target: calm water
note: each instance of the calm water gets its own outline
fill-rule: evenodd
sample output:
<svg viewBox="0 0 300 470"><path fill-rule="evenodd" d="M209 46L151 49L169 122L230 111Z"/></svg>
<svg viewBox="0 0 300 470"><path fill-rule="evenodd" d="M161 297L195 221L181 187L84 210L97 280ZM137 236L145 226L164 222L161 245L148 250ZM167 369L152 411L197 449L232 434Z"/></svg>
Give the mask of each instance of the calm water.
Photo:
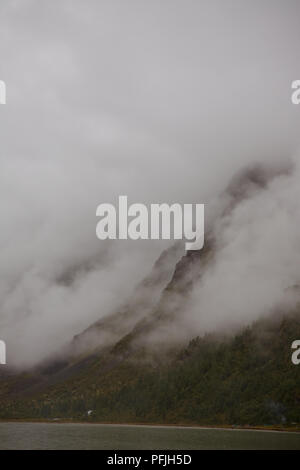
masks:
<svg viewBox="0 0 300 470"><path fill-rule="evenodd" d="M26 423L0 423L0 449L112 449L116 450L127 449L211 449L300 449L300 433L286 433L262 431L234 430L169 427L165 427L90 424Z"/></svg>

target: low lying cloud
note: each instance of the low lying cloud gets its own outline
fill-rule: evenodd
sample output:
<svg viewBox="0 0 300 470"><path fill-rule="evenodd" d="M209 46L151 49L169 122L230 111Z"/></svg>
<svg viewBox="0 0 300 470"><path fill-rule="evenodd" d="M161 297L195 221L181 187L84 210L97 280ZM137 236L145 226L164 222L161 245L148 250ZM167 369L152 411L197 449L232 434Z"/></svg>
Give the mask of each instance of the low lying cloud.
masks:
<svg viewBox="0 0 300 470"><path fill-rule="evenodd" d="M101 203L116 203L120 194L127 195L130 203L211 203L236 173L253 162L270 163L288 160L299 144L299 107L291 105L290 85L299 73L299 2L260 1L242 2L175 0L140 2L82 0L42 2L35 0L14 0L0 5L0 77L7 85L6 105L0 107L0 339L7 341L7 364L34 364L56 351L93 322L118 309L129 297L134 288L150 271L154 262L170 243L154 242L99 241L96 237L96 207ZM252 318L277 303L297 279L299 170L291 174L273 179L267 190L258 192L235 207L227 218L215 217L222 206L220 201L206 213L209 219L221 221L216 233L216 257L199 284L195 285L184 323L204 330L243 318ZM174 332L180 330L180 323L174 323Z"/></svg>
<svg viewBox="0 0 300 470"><path fill-rule="evenodd" d="M249 324L263 315L276 311L285 312L293 307L300 299L300 268L298 256L300 248L300 208L298 203L300 195L300 177L299 158L296 158L293 169L288 165L285 172L275 174L272 169L260 167L255 169L258 180L250 179L243 195L239 194L237 183L235 196L239 198L232 207L228 197L229 207L214 221L213 228L214 245L212 258L206 267L199 280L195 282L182 321L189 333L197 331L201 333L231 329ZM227 191L220 200L226 198Z"/></svg>

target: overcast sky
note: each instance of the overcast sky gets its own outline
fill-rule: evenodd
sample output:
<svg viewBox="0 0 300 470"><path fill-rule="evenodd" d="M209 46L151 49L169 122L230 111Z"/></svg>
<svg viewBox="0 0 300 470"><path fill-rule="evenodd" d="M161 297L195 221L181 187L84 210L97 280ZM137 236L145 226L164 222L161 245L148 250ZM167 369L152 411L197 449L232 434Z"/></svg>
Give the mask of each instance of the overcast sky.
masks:
<svg viewBox="0 0 300 470"><path fill-rule="evenodd" d="M2 0L0 6L0 77L7 85L7 104L0 107L0 338L8 343L8 360L33 362L54 351L92 322L114 309L148 271L166 243L148 241L141 243L101 242L96 237L96 206L102 202L116 203L120 194L128 195L130 202L176 202L205 203L216 196L236 171L251 163L296 159L299 143L300 107L291 104L291 81L300 78L300 0L105 0Z"/></svg>

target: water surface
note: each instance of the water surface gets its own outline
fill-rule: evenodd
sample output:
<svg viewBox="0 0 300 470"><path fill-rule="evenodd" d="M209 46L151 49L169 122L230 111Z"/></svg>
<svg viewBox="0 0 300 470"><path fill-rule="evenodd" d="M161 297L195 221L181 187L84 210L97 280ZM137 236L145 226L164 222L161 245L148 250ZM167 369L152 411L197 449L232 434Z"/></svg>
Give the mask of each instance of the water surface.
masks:
<svg viewBox="0 0 300 470"><path fill-rule="evenodd" d="M0 449L99 449L129 450L134 449L138 450L145 449L155 450L164 449L190 450L195 449L300 449L300 433L290 433L271 431L234 430L179 427L119 425L96 424L60 423L0 423Z"/></svg>

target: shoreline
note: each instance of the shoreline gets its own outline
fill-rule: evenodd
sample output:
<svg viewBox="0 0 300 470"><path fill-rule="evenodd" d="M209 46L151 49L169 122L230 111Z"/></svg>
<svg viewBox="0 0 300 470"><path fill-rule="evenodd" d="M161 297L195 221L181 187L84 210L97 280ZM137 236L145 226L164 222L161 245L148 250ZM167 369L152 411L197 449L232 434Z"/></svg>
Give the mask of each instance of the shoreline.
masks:
<svg viewBox="0 0 300 470"><path fill-rule="evenodd" d="M204 425L180 423L170 423L166 424L158 423L119 423L85 420L76 420L60 418L54 418L52 419L0 419L0 424L11 423L46 424L83 424L108 426L127 427L143 427L164 428L191 429L212 430L235 431L256 431L265 432L300 433L300 427L296 426L287 427L283 426L263 426L229 425Z"/></svg>

